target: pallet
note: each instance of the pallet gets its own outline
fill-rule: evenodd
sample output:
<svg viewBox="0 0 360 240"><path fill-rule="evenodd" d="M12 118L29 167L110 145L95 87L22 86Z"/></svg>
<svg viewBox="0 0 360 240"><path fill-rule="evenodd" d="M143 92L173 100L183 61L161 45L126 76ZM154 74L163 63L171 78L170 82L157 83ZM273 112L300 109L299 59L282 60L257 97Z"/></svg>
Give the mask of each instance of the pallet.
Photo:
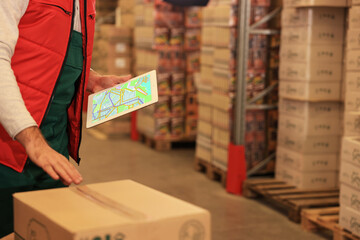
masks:
<svg viewBox="0 0 360 240"><path fill-rule="evenodd" d="M243 195L248 198L262 197L272 204L286 211L290 220L297 223L300 223L301 217L301 211L304 209L320 207L324 207L339 206L339 189L299 189L282 181L274 179L249 179L244 182L243 189Z"/></svg>
<svg viewBox="0 0 360 240"><path fill-rule="evenodd" d="M224 187L226 187L226 184L227 172L217 167L206 161L199 158L195 158L194 167L196 171L200 172L204 172L208 178L215 181L219 181L222 185Z"/></svg>
<svg viewBox="0 0 360 240"><path fill-rule="evenodd" d="M160 151L168 151L173 149L176 147L187 147L189 146L194 147L195 141L195 137L187 138L179 138L159 139L155 139L144 134L139 133L139 141L145 143L145 145L155 150Z"/></svg>
<svg viewBox="0 0 360 240"><path fill-rule="evenodd" d="M326 229L333 233L333 240L360 240L360 237L355 235L348 231L344 229L338 224L339 220L339 207L332 207L330 208L308 209L303 210L301 214L301 225L304 230L310 232L317 232Z"/></svg>

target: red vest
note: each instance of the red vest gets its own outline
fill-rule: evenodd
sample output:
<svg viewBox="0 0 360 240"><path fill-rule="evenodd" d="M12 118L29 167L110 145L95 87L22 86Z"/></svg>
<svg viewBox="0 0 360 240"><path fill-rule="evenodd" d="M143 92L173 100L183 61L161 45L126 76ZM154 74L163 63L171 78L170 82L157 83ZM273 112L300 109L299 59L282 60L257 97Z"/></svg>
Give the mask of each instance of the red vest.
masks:
<svg viewBox="0 0 360 240"><path fill-rule="evenodd" d="M19 24L19 37L11 63L12 68L16 77L26 107L39 126L46 114L57 81L61 73L65 60L72 27L74 8L74 0L29 0L29 5ZM83 100L89 74L93 44L93 40L95 23L95 0L80 0L80 4L83 39L84 67L80 82L79 82L76 94L68 111L69 124L68 127L70 156L78 162L80 161L79 156L79 149L81 138L81 121ZM12 140L0 124L0 163L9 167L19 172L22 172L27 159L25 150L20 143Z"/></svg>

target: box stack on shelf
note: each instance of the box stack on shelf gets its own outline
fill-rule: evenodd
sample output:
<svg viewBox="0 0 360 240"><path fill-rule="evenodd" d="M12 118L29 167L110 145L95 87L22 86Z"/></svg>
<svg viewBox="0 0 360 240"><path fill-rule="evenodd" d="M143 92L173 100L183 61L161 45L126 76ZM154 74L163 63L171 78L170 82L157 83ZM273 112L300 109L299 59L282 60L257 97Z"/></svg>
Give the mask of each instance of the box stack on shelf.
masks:
<svg viewBox="0 0 360 240"><path fill-rule="evenodd" d="M345 82L345 104L344 125L344 137L342 143L340 171L340 214L339 221L341 226L347 230L351 231L353 234L360 235L360 229L357 227L360 222L360 207L359 203L360 195L360 128L360 97L360 68L359 64L360 52L360 44L359 40L360 34L360 1L353 0L351 8L349 10L349 15L345 63L346 63Z"/></svg>
<svg viewBox="0 0 360 240"><path fill-rule="evenodd" d="M97 21L100 21L101 23L108 24L114 24L115 22L115 9L117 8L118 4L118 0L99 0L97 1L96 2L96 15ZM129 1L127 0L122 0L125 1Z"/></svg>
<svg viewBox="0 0 360 240"><path fill-rule="evenodd" d="M319 1L284 1L284 8L282 16L281 58L279 75L280 79L279 128L276 169L276 177L300 188L335 188L338 184L338 155L340 150L341 120L342 115L341 108L344 34L345 24L345 11L342 7L346 6L346 1L327 1L325 6L319 5Z"/></svg>
<svg viewBox="0 0 360 240"><path fill-rule="evenodd" d="M94 43L92 63L92 68L100 74L119 75L119 76L133 74L133 31L131 18L118 15L115 17L123 19L121 24L113 25L114 21L109 21L108 15L114 18L116 8L123 9L129 15L134 12L134 0L128 0L106 1L103 0L96 3L97 11L97 20L100 24L97 25L95 34ZM130 133L130 118L129 114L124 116L100 125L90 130L90 133L93 133L97 137L103 139L119 136Z"/></svg>
<svg viewBox="0 0 360 240"><path fill-rule="evenodd" d="M196 133L197 107L197 97L194 85L195 72L199 72L200 58L201 29L200 8L191 8L187 9L173 6L159 0L158 1L145 3L140 0L136 6L136 26L135 30L136 62L136 73L141 74L148 71L156 69L158 73L159 96L159 102L145 109L138 111L137 126L139 132L149 138L156 140L164 140L172 142L177 141L194 140Z"/></svg>
<svg viewBox="0 0 360 240"><path fill-rule="evenodd" d="M126 27L134 29L135 25L135 8L136 0L118 0L118 6L116 9L115 21L115 25L118 27Z"/></svg>

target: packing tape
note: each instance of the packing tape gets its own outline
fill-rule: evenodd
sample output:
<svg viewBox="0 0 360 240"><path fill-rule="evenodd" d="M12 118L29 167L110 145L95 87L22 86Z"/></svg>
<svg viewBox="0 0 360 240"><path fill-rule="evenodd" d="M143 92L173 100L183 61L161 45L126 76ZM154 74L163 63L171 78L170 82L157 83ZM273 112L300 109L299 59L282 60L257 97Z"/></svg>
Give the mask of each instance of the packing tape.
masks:
<svg viewBox="0 0 360 240"><path fill-rule="evenodd" d="M143 213L130 208L107 197L93 190L86 186L81 186L74 188L69 188L73 191L83 197L105 208L107 208L116 213L122 216L124 216L130 218L135 221L142 221L147 219L147 216Z"/></svg>

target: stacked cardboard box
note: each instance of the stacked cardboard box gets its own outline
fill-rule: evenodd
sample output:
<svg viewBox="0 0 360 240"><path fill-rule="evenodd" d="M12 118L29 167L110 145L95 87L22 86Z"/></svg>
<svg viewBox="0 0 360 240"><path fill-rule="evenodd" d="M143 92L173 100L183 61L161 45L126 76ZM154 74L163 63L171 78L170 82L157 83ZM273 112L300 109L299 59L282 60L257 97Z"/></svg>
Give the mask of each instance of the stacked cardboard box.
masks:
<svg viewBox="0 0 360 240"><path fill-rule="evenodd" d="M135 10L136 0L118 0L118 6L116 9L115 21L115 25L118 27L125 27L134 28L135 26Z"/></svg>
<svg viewBox="0 0 360 240"><path fill-rule="evenodd" d="M140 74L151 70L156 69L158 73L158 81L160 100L158 103L148 108L139 111L138 118L138 130L142 133L155 139L164 139L174 141L195 137L196 133L197 112L197 97L194 85L195 74L200 71L200 45L201 29L200 8L184 8L176 7L161 1L150 2L146 3L144 1L137 4L135 8L136 16L135 40L136 50L136 73Z"/></svg>
<svg viewBox="0 0 360 240"><path fill-rule="evenodd" d="M97 21L107 24L114 24L115 22L115 9L117 8L118 4L118 0L98 0L100 1L96 1L96 15ZM129 0L125 0L127 1Z"/></svg>
<svg viewBox="0 0 360 240"><path fill-rule="evenodd" d="M94 44L92 67L98 72L102 74L108 74L121 75L132 74L133 70L133 51L132 44L133 34L133 30L129 28L117 27L114 25L106 24L100 25L100 30L97 34L97 38Z"/></svg>
<svg viewBox="0 0 360 240"><path fill-rule="evenodd" d="M329 188L336 187L338 183L338 155L340 148L341 122L341 111L340 107L342 80L344 31L345 25L345 13L344 8L324 7L294 8L289 2L284 2L285 8L282 17L281 57L279 74L280 78L280 89L278 147L277 154L276 177L300 188Z"/></svg>
<svg viewBox="0 0 360 240"><path fill-rule="evenodd" d="M349 19L348 24L346 54L345 60L346 64L345 81L345 99L344 130L344 137L342 142L340 174L340 225L351 232L356 235L360 235L360 229L357 227L360 222L360 207L359 202L360 178L360 163L359 159L360 149L360 128L359 124L360 120L360 113L359 98L360 90L359 86L360 80L360 68L359 64L360 54L360 45L359 41L360 31L360 2L353 0L351 8L349 10Z"/></svg>
<svg viewBox="0 0 360 240"><path fill-rule="evenodd" d="M201 55L202 62L201 69L201 76L198 87L200 104L199 109L199 116L197 146L197 157L201 159L209 162L219 168L226 171L228 163L228 146L232 138L233 126L233 120L236 72L237 65L236 58L237 47L236 46L236 40L238 17L238 1L212 1L209 6L203 9L203 28L202 35L203 43ZM252 35L250 42L250 52L248 62L249 68L248 77L247 92L248 98L253 98L265 88L266 84L266 70L268 51L268 40L265 36L257 35ZM263 160L266 146L266 142L265 125L266 119L264 111L249 111L246 116L247 120L247 131L246 139L248 143L246 147L247 151L246 155L249 167L256 162ZM256 22L269 12L270 1L252 1L251 16L250 23Z"/></svg>

